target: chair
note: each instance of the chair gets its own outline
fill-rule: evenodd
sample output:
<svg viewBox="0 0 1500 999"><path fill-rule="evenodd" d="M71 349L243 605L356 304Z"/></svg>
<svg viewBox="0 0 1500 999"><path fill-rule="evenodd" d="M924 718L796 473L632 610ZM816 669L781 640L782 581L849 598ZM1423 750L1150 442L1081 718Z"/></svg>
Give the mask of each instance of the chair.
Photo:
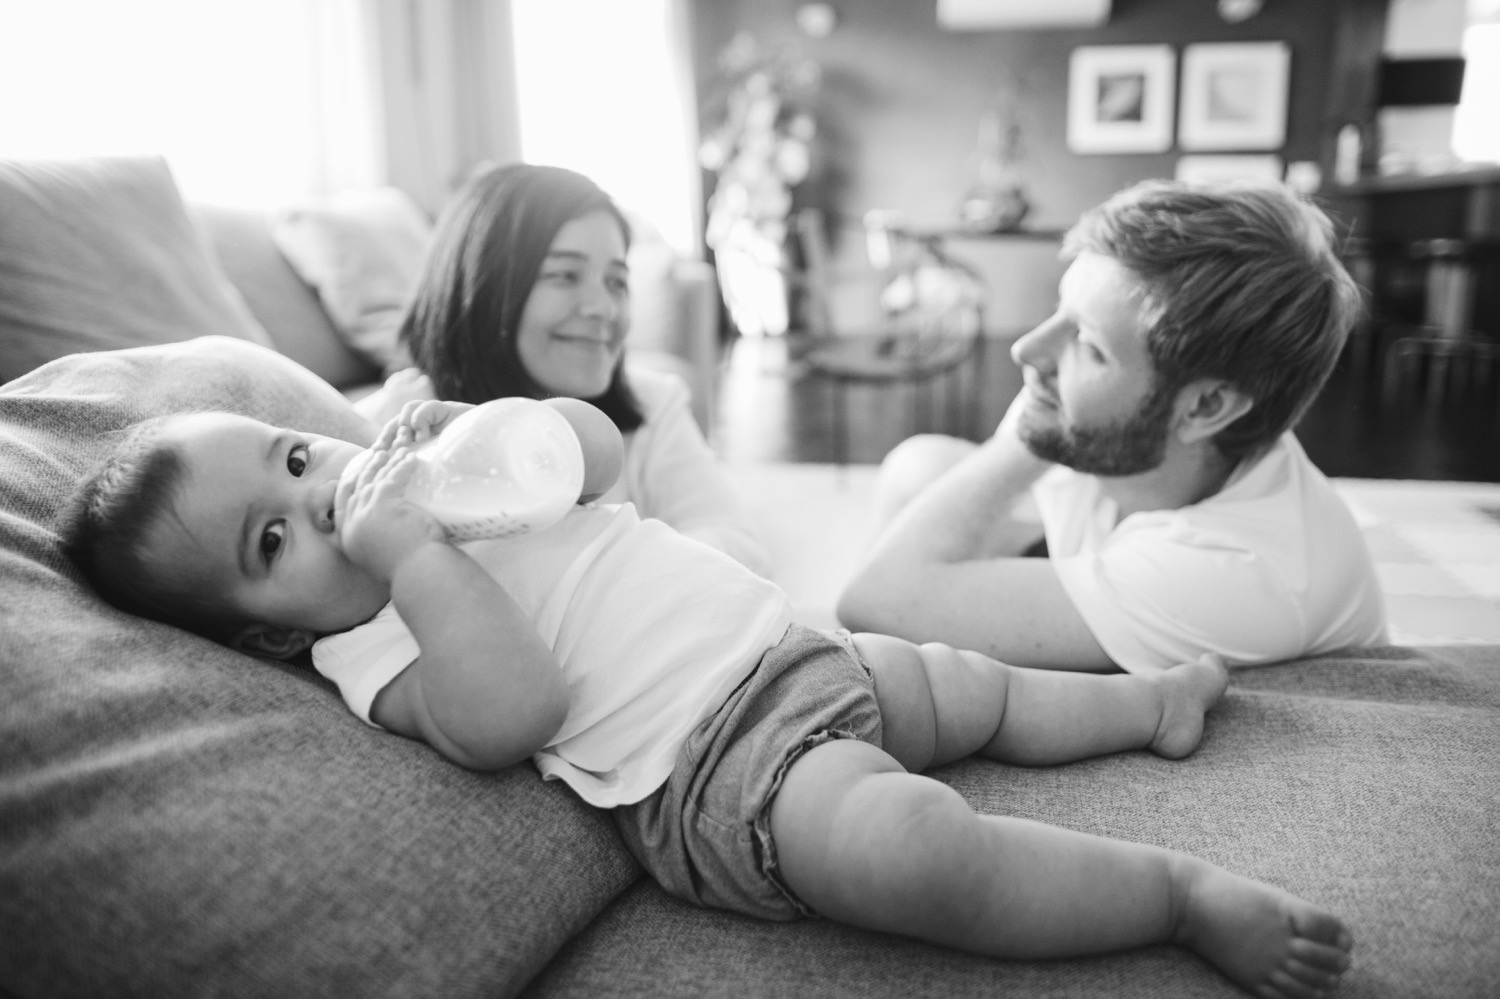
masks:
<svg viewBox="0 0 1500 999"><path fill-rule="evenodd" d="M842 328L833 316L836 278L831 268L822 212L802 209L793 220L803 266L793 282L804 294L805 327L795 355L801 377L829 385L832 436L839 465L848 462L847 393L856 386L908 387L911 400L911 433L920 430L939 387L947 388L948 430L965 436L972 432L974 386L964 384L965 365L975 353L983 332L986 288L976 270L946 254L939 237L925 237L901 230L885 213L871 212L865 218L867 255L877 280L875 318L854 328Z"/></svg>
<svg viewBox="0 0 1500 999"><path fill-rule="evenodd" d="M1412 374L1421 373L1425 360L1426 396L1429 402L1441 402L1456 377L1460 389L1470 389L1476 381L1486 387L1500 358L1500 343L1472 326L1476 261L1495 249L1483 241L1448 239L1417 240L1406 249L1413 259L1424 261L1426 272L1423 316L1420 325L1391 325L1388 332L1396 338L1387 349L1382 363L1385 398L1394 399Z"/></svg>

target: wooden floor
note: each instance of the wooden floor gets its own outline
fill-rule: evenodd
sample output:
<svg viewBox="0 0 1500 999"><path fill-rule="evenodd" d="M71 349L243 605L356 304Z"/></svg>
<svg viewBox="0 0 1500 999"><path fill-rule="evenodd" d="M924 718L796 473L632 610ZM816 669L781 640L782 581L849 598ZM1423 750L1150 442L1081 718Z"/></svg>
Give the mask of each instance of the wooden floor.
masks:
<svg viewBox="0 0 1500 999"><path fill-rule="evenodd" d="M1021 386L1020 373L1008 357L1009 341L989 338L959 376L916 398L910 388L849 387L842 400L846 443L841 457L835 394L828 384L804 377L795 361L788 359L785 341L740 339L730 346L719 386L712 442L727 461L764 461L876 463L902 438L918 431L941 431L978 439L992 430ZM1296 430L1310 456L1329 476L1500 482L1500 362L1454 365L1437 380L1423 362L1410 366L1406 376L1390 386L1370 344L1354 342L1322 395Z"/></svg>

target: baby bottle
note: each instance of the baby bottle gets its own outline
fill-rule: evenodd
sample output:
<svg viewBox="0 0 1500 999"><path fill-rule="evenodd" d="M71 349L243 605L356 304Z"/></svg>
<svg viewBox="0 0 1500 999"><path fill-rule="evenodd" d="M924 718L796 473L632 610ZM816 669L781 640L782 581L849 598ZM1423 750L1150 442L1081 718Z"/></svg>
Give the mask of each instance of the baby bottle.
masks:
<svg viewBox="0 0 1500 999"><path fill-rule="evenodd" d="M510 397L489 401L459 415L438 434L413 449L417 467L407 485L406 497L432 514L452 541L508 537L545 528L559 521L585 494L589 499L608 488L591 488L600 475L587 475L583 440L589 447L589 465L602 466L611 483L619 468L619 438L608 418L588 404L572 400L559 400L568 416L553 405L526 398ZM344 474L357 474L356 462Z"/></svg>

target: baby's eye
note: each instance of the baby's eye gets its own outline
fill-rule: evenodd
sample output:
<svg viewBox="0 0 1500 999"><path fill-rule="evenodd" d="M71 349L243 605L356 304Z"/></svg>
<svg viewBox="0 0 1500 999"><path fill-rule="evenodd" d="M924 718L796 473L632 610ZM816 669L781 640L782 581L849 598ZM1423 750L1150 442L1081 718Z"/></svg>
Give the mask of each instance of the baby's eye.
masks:
<svg viewBox="0 0 1500 999"><path fill-rule="evenodd" d="M625 294L629 292L629 285L628 278L621 276L612 276L606 279L607 286L612 293L621 294Z"/></svg>
<svg viewBox="0 0 1500 999"><path fill-rule="evenodd" d="M309 451L306 445L299 444L292 447L288 453L286 465L289 472L295 477L301 477L307 470Z"/></svg>
<svg viewBox="0 0 1500 999"><path fill-rule="evenodd" d="M263 531L260 540L260 553L264 561L269 563L279 551L284 541L284 529L281 523L270 525Z"/></svg>

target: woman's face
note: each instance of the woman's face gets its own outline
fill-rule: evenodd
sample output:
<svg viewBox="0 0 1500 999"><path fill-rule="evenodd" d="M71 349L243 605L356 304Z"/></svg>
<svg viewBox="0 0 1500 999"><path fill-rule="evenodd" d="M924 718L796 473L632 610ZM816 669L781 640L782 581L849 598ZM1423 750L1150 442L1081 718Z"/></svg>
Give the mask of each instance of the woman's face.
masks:
<svg viewBox="0 0 1500 999"><path fill-rule="evenodd" d="M570 220L556 234L521 314L516 343L519 358L530 376L551 394L589 399L604 393L621 355L629 323L629 292L625 237L614 215L602 210Z"/></svg>

